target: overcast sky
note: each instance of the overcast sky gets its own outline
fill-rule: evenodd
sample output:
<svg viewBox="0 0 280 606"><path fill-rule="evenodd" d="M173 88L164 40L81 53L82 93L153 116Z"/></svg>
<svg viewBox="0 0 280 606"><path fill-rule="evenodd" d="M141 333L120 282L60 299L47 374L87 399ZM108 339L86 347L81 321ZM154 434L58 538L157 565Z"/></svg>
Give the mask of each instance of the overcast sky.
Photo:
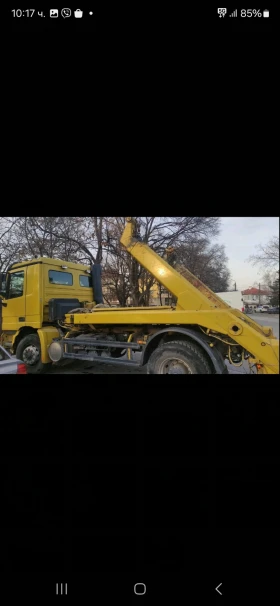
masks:
<svg viewBox="0 0 280 606"><path fill-rule="evenodd" d="M220 234L218 238L219 243L225 245L226 253L229 260L228 264L233 282L236 281L238 290L242 290L250 287L256 282L260 281L263 272L249 263L247 259L251 255L256 253L256 246L259 244L265 245L274 236L279 235L279 218L275 217L222 217Z"/></svg>

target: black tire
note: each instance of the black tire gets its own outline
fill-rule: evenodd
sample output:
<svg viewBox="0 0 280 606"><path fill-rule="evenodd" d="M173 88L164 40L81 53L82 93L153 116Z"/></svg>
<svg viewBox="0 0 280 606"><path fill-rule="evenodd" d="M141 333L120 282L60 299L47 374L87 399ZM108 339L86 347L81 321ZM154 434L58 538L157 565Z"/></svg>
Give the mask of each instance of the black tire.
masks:
<svg viewBox="0 0 280 606"><path fill-rule="evenodd" d="M147 364L147 374L214 374L211 364L207 357L203 352L201 348L191 341L173 341L165 343L157 348L151 355Z"/></svg>
<svg viewBox="0 0 280 606"><path fill-rule="evenodd" d="M29 334L20 341L16 349L16 357L21 360L26 364L28 374L41 374L47 371L51 365L50 363L45 364L41 362L41 352L40 341L38 335L34 334Z"/></svg>

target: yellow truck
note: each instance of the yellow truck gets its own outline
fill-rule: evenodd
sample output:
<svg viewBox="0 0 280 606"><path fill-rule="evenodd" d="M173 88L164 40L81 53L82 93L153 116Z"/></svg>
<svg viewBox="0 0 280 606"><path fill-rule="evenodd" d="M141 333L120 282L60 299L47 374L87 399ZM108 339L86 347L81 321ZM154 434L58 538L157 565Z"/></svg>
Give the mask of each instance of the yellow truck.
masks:
<svg viewBox="0 0 280 606"><path fill-rule="evenodd" d="M63 317L65 312L77 306L93 301L92 275L88 266L43 257L32 260L13 264L5 274L1 274L0 292L2 296L0 306L0 342L4 347L26 363L29 373L40 373L46 371L52 362L48 354L48 348L54 339L65 336L65 331L60 325L60 321Z"/></svg>
<svg viewBox="0 0 280 606"><path fill-rule="evenodd" d="M121 239L122 246L172 294L174 303L170 306L114 308L104 305L101 284L101 269L99 265L87 266L44 258L14 265L7 273L7 287L5 297L2 301L2 319L1 342L27 364L31 372L43 372L51 362L58 362L64 358L78 360L145 365L149 374L227 374L226 360L238 367L248 360L250 370L259 374L279 374L279 342L273 334L272 328L261 326L239 310L231 307L214 293L184 267L174 268L141 240L135 219L128 217ZM140 352L140 361L133 359L132 352Z"/></svg>

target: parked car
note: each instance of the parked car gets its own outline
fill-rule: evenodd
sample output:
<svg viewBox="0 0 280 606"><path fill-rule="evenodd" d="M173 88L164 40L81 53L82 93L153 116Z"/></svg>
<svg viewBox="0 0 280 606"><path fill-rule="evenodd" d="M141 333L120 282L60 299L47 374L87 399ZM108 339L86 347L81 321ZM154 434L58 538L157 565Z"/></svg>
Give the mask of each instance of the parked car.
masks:
<svg viewBox="0 0 280 606"><path fill-rule="evenodd" d="M0 374L27 374L27 369L25 364L20 360L8 353L4 347L0 345Z"/></svg>
<svg viewBox="0 0 280 606"><path fill-rule="evenodd" d="M268 309L269 311L270 306L268 305L260 305L255 308L255 312L263 313L267 313Z"/></svg>
<svg viewBox="0 0 280 606"><path fill-rule="evenodd" d="M277 306L269 308L268 313L271 314L279 314L279 306Z"/></svg>

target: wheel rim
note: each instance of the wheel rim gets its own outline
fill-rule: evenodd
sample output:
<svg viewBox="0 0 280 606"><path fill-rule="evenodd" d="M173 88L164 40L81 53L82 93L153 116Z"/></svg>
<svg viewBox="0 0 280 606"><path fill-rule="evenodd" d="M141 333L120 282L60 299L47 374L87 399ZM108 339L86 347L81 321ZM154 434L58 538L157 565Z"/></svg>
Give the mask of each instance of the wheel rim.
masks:
<svg viewBox="0 0 280 606"><path fill-rule="evenodd" d="M23 363L24 361L27 365L32 366L38 363L40 359L40 352L39 348L35 345L30 345L24 349L22 357L23 357Z"/></svg>
<svg viewBox="0 0 280 606"><path fill-rule="evenodd" d="M159 374L193 374L191 370L186 361L183 360L179 358L170 358L170 359L162 361L160 365L159 366Z"/></svg>

